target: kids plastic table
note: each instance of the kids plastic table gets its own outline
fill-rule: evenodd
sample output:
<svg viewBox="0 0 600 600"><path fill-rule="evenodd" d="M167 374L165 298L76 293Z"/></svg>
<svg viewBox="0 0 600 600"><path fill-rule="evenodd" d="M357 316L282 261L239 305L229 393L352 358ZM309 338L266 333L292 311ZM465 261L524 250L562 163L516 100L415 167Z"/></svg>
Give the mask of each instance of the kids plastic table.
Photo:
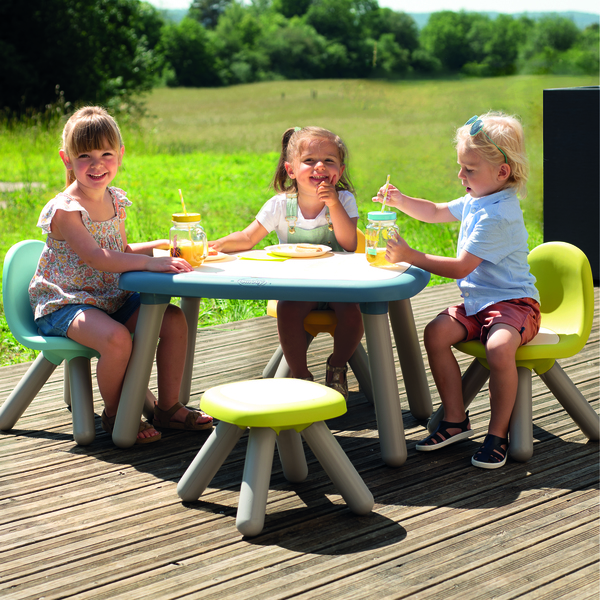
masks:
<svg viewBox="0 0 600 600"><path fill-rule="evenodd" d="M332 253L316 258L292 258L285 260L273 260L263 251L251 251L204 264L188 274L171 274L144 272L128 272L121 275L119 286L123 289L140 292L142 302L134 337L132 354L125 378L113 433L113 442L123 448L134 445L150 376L163 313L172 297L180 297L189 328L187 357L180 398L187 401L189 397L198 319L200 298L301 300L331 302L359 302L363 316L382 457L388 466L400 466L405 462L407 454L389 323L391 323L402 370L411 413L417 418L426 419L432 414L432 403L409 299L421 291L429 283L430 273L409 265L378 269L368 265L364 254Z"/></svg>

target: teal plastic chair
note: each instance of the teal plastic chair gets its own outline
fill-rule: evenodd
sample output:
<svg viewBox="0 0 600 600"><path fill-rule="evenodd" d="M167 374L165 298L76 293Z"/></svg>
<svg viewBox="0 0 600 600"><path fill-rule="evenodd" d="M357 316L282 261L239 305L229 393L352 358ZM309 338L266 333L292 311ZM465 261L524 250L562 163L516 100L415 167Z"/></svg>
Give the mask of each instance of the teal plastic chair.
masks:
<svg viewBox="0 0 600 600"><path fill-rule="evenodd" d="M560 366L555 360L573 356L580 352L588 340L592 326L594 311L594 288L590 264L584 253L573 245L561 242L549 242L536 247L529 255L529 262L541 300L541 330L536 338L517 350L516 356L519 378L517 398L511 419L509 455L517 461L526 462L533 454L532 407L532 371L536 372L589 440L600 440L600 418ZM456 344L456 349L476 358L462 377L463 398L466 409L490 376L484 346L479 340ZM428 430L433 433L443 416L443 408L439 408L429 421Z"/></svg>
<svg viewBox="0 0 600 600"><path fill-rule="evenodd" d="M99 357L97 352L67 338L50 336L46 337L39 334L29 302L28 287L37 267L38 261L45 244L38 240L25 240L11 247L5 258L3 270L3 300L5 316L11 332L18 342L29 348L40 351L36 359L0 409L0 430L5 431L11 430L59 364L65 361L64 398L72 413L74 440L79 445L89 445L95 438L95 429L90 358Z"/></svg>

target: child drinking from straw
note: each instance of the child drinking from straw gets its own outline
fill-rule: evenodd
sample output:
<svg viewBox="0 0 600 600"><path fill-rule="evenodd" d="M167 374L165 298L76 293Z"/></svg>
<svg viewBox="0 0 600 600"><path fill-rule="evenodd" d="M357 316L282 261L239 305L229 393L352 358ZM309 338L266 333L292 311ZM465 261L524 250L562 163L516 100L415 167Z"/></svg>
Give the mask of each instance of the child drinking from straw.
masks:
<svg viewBox="0 0 600 600"><path fill-rule="evenodd" d="M296 128L287 129L283 134L281 153L272 184L277 194L267 201L251 224L245 229L209 243L216 251L231 252L249 250L272 231L276 231L280 243L301 243L326 244L336 251L355 252L357 245L357 232L358 210L346 169L347 150L342 140L332 132L318 127ZM327 360L326 384L348 397L347 363L359 344L363 334L362 316L358 304L337 302L328 304L314 302L280 301L277 308L279 339L293 378L313 380L307 364L306 339L303 322L310 311L327 306L335 312L338 324L335 331L333 352Z"/></svg>
<svg viewBox="0 0 600 600"><path fill-rule="evenodd" d="M517 348L534 338L540 327L539 295L527 261L527 235L517 193L524 194L528 171L522 125L515 118L499 113L489 113L481 117L473 117L457 130L455 141L460 169L458 175L467 193L461 198L445 204L409 197L393 186L389 186L388 204L417 219L431 224L461 220L456 258L436 256L417 251L400 238L388 241L386 258L392 262L405 261L438 275L456 279L464 300L462 304L448 308L426 326L424 340L432 372L444 409L444 418L434 433L417 443L416 449L420 451L437 450L471 436L473 432L463 404L460 369L451 348L458 342L479 339L485 345L490 371L489 385L491 417L485 441L472 458L472 465L493 470L505 464L509 445L508 432L511 415L516 399L518 379L515 355ZM383 187L373 201L382 201Z"/></svg>
<svg viewBox="0 0 600 600"><path fill-rule="evenodd" d="M102 416L102 426L105 431L112 432L125 373L132 349L131 334L135 329L140 303L139 295L118 288L119 273L137 270L175 273L192 271L191 266L182 258L152 257L153 248L169 243L165 240L134 244L127 243L124 225L126 209L131 203L122 190L109 186L116 175L125 151L117 122L101 107L85 107L73 114L64 127L60 156L66 168L68 186L42 209L38 224L48 237L35 274L29 286L30 300L37 326L43 334L67 337L98 351L97 381L105 406ZM155 409L154 425L169 428L204 429L212 427L212 419L200 411L190 410L179 403L178 398L184 365L187 331L185 316L177 306L169 305L164 315L157 352L158 400ZM158 441L162 435L149 423L141 421L136 444Z"/></svg>

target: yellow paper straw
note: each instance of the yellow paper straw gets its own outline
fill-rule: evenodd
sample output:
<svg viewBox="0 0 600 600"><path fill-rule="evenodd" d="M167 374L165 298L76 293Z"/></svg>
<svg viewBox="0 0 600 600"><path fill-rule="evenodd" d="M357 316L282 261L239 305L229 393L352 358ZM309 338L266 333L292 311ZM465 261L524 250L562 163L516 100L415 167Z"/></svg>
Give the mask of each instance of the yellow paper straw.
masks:
<svg viewBox="0 0 600 600"><path fill-rule="evenodd" d="M384 195L383 201L382 204L381 212L384 212L386 202L388 193L388 189L390 180L390 174L388 174L385 186Z"/></svg>
<svg viewBox="0 0 600 600"><path fill-rule="evenodd" d="M179 191L182 206L183 212L187 217L187 212L186 210L184 201L181 188Z"/></svg>

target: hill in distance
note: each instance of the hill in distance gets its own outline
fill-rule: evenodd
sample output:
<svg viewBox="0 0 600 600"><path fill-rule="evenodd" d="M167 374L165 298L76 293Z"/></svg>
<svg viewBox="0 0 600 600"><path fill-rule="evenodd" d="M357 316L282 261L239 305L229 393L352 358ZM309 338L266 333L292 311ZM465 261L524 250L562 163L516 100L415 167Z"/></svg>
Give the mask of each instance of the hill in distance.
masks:
<svg viewBox="0 0 600 600"><path fill-rule="evenodd" d="M514 14L515 17L526 15L535 20L549 15L554 14L571 19L580 29L585 29L587 26L600 23L600 15L596 14L573 11L561 12L526 12ZM184 18L187 13L187 9L161 10L166 16L166 18L176 23L180 22ZM407 13L414 19L419 29L422 29L427 23L431 13ZM487 14L491 19L495 19L498 15L504 13L496 12L484 12L481 14Z"/></svg>

